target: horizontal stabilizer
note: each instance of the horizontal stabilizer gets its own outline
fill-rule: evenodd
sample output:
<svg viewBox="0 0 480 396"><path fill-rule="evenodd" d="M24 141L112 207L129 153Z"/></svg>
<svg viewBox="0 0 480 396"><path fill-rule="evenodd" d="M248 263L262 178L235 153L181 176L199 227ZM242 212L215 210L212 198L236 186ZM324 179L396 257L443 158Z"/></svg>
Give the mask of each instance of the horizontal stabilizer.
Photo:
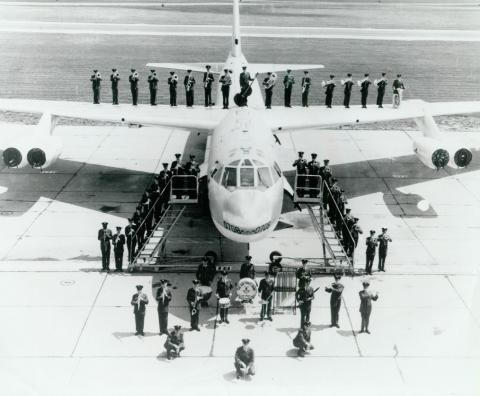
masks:
<svg viewBox="0 0 480 396"><path fill-rule="evenodd" d="M168 69L173 71L180 70L191 70L195 72L205 72L206 68L205 67L207 64L211 66L211 73L219 73L223 72L223 63L216 62L218 63L193 63L189 64L179 63L149 63L146 65L147 67Z"/></svg>
<svg viewBox="0 0 480 396"><path fill-rule="evenodd" d="M293 70L291 71L298 70L306 70L323 69L325 65L313 64L268 64L252 63L248 65L250 72L257 73L277 72L284 71L288 69Z"/></svg>

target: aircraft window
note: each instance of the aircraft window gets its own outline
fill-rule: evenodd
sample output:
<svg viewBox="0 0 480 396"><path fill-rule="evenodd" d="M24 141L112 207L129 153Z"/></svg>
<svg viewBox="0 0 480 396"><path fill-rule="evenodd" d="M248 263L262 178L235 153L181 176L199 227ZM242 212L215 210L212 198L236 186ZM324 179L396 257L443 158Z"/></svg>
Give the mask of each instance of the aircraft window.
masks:
<svg viewBox="0 0 480 396"><path fill-rule="evenodd" d="M240 162L240 160L236 160L232 162L228 165L233 166L238 166Z"/></svg>
<svg viewBox="0 0 480 396"><path fill-rule="evenodd" d="M247 166L253 166L252 162L248 159L244 159L243 163L242 164L242 165Z"/></svg>
<svg viewBox="0 0 480 396"><path fill-rule="evenodd" d="M272 178L270 174L270 171L268 167L259 167L261 168L257 168L258 184L259 187L262 188L267 189L273 185Z"/></svg>
<svg viewBox="0 0 480 396"><path fill-rule="evenodd" d="M216 171L212 176L214 180L218 183L220 183L221 176L223 168L224 167L220 167L217 171L215 168Z"/></svg>
<svg viewBox="0 0 480 396"><path fill-rule="evenodd" d="M274 166L272 169L273 183L276 183L279 179L281 176L281 171L277 163L275 161Z"/></svg>
<svg viewBox="0 0 480 396"><path fill-rule="evenodd" d="M274 164L274 168L279 177L282 177L282 172L279 166L275 161Z"/></svg>
<svg viewBox="0 0 480 396"><path fill-rule="evenodd" d="M230 190L233 188L236 188L237 184L237 168L229 167L225 167L225 172L224 170L222 181L222 185L226 188Z"/></svg>
<svg viewBox="0 0 480 396"><path fill-rule="evenodd" d="M254 169L252 168L240 168L240 187L254 187Z"/></svg>

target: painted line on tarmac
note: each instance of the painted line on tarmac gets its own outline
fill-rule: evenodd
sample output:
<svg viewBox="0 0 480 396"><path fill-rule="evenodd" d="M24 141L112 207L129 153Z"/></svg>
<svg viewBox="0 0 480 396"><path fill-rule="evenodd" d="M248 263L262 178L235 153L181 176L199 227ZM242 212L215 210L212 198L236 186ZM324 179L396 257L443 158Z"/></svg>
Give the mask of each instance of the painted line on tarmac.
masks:
<svg viewBox="0 0 480 396"><path fill-rule="evenodd" d="M249 26L243 26L242 31L242 37L270 38L327 39L372 40L405 41L438 41L461 42L480 42L480 31L474 30L444 30L390 29L350 28L293 27ZM138 36L174 36L231 37L231 27L227 25L169 25L135 24L83 23L55 22L0 21L0 32L22 33L59 34L125 35Z"/></svg>

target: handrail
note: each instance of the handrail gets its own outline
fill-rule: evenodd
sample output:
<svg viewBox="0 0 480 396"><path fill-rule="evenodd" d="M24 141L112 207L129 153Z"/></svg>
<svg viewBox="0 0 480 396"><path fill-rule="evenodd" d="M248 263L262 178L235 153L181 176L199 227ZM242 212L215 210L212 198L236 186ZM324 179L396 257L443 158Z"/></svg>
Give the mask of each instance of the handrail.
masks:
<svg viewBox="0 0 480 396"><path fill-rule="evenodd" d="M319 232L322 239L323 244L327 249L330 256L333 260L336 258L335 254L332 248L328 242L323 229L319 225L317 221L316 220L315 215L312 208L308 204L307 208L312 219L315 219L314 223L314 228Z"/></svg>
<svg viewBox="0 0 480 396"><path fill-rule="evenodd" d="M317 178L319 182L322 180L320 175L300 174L296 173L295 176L295 192L296 194L298 189L302 189L303 190L309 194L309 190L318 190L320 195L321 190L320 183L318 183L318 187L311 187L306 184L305 186L299 187L298 186L298 179L300 178L304 178L305 180L305 184L309 179L310 178Z"/></svg>
<svg viewBox="0 0 480 396"><path fill-rule="evenodd" d="M332 199L330 200L334 202L335 208L337 212L340 216L341 220L344 225L346 230L348 231L348 235L353 245L355 245L355 241L349 229L348 228L343 216L336 202L333 198L334 198L330 188L326 182L327 181L323 180L322 189L326 187L327 188L327 192L330 196ZM354 251L353 251L351 259L351 264L353 268L354 262ZM347 256L347 258L350 262L350 257ZM342 232L342 236L344 237L343 233L343 229Z"/></svg>

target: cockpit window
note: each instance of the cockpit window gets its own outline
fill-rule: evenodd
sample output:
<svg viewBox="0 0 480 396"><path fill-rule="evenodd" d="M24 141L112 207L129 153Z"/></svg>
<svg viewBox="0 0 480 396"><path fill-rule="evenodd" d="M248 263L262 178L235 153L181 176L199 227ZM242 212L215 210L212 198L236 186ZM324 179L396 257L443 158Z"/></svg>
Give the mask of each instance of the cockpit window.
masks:
<svg viewBox="0 0 480 396"><path fill-rule="evenodd" d="M258 187L262 189L266 189L272 186L273 185L272 178L270 174L270 171L268 167L261 167L257 169Z"/></svg>
<svg viewBox="0 0 480 396"><path fill-rule="evenodd" d="M253 163L257 166L264 166L265 164L260 161L253 159Z"/></svg>
<svg viewBox="0 0 480 396"><path fill-rule="evenodd" d="M222 181L222 185L226 188L230 190L233 188L236 188L237 184L237 168L231 167L225 167L225 172L224 170Z"/></svg>
<svg viewBox="0 0 480 396"><path fill-rule="evenodd" d="M212 175L211 175L216 182L219 183L220 183L221 176L223 168L224 167L220 167L217 171L217 169L214 170L217 172L213 173L212 171Z"/></svg>
<svg viewBox="0 0 480 396"><path fill-rule="evenodd" d="M282 177L282 173L280 168L278 164L275 161L274 164L272 171L273 181L275 183Z"/></svg>
<svg viewBox="0 0 480 396"><path fill-rule="evenodd" d="M243 164L242 162L242 166L253 166L252 162L248 159L244 159Z"/></svg>
<svg viewBox="0 0 480 396"><path fill-rule="evenodd" d="M228 165L231 166L238 166L240 162L240 160L236 160L232 162Z"/></svg>
<svg viewBox="0 0 480 396"><path fill-rule="evenodd" d="M240 187L254 187L254 169L252 168L240 168Z"/></svg>

